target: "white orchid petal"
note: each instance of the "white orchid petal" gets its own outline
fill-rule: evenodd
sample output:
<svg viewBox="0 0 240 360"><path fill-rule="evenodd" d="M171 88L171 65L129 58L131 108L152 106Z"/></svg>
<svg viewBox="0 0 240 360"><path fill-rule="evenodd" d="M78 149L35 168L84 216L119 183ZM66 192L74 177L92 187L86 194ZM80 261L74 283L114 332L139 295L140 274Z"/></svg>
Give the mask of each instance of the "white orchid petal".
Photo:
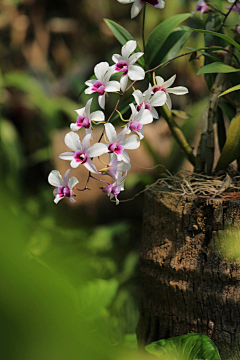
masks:
<svg viewBox="0 0 240 360"><path fill-rule="evenodd" d="M65 144L72 150L76 152L77 151L81 150L82 148L80 140L78 134L77 134L74 132L70 132L68 133L67 133L64 139Z"/></svg>
<svg viewBox="0 0 240 360"><path fill-rule="evenodd" d="M163 0L159 0L159 4L153 6L160 9L163 9L165 5L165 2Z"/></svg>
<svg viewBox="0 0 240 360"><path fill-rule="evenodd" d="M85 128L86 135L90 135L90 139L93 140L93 136L91 127L90 127L86 129Z"/></svg>
<svg viewBox="0 0 240 360"><path fill-rule="evenodd" d="M135 90L132 94L137 104L140 105L142 103L143 99L143 95L141 91L139 90Z"/></svg>
<svg viewBox="0 0 240 360"><path fill-rule="evenodd" d="M140 66L134 65L130 65L128 69L128 77L132 80L143 80L145 77L145 71Z"/></svg>
<svg viewBox="0 0 240 360"><path fill-rule="evenodd" d="M149 82L149 86L148 88L144 93L144 100L147 104L150 98L152 93L152 86Z"/></svg>
<svg viewBox="0 0 240 360"><path fill-rule="evenodd" d="M98 64L94 67L94 72L97 79L101 81L103 80L104 76L108 70L109 69L109 65L108 62L102 62Z"/></svg>
<svg viewBox="0 0 240 360"><path fill-rule="evenodd" d="M92 86L90 87L85 90L85 94L89 95L94 93L96 91L92 90Z"/></svg>
<svg viewBox="0 0 240 360"><path fill-rule="evenodd" d="M140 129L139 133L138 134L141 141L144 137L144 134L143 129Z"/></svg>
<svg viewBox="0 0 240 360"><path fill-rule="evenodd" d="M89 158L88 158L87 162L86 162L83 164L87 169L89 171L92 173L98 173L97 169L94 164L92 160Z"/></svg>
<svg viewBox="0 0 240 360"><path fill-rule="evenodd" d="M167 89L167 92L170 93L177 95L183 95L188 93L189 92L187 88L182 86L180 86L176 87Z"/></svg>
<svg viewBox="0 0 240 360"><path fill-rule="evenodd" d="M93 98L92 98L88 100L85 107L85 114L88 119L90 118L90 109Z"/></svg>
<svg viewBox="0 0 240 360"><path fill-rule="evenodd" d="M127 86L128 80L128 76L129 75L125 74L121 76L120 83L120 87L122 91L126 91L125 90Z"/></svg>
<svg viewBox="0 0 240 360"><path fill-rule="evenodd" d="M77 123L71 123L70 125L70 129L73 131L77 131L81 128L75 124Z"/></svg>
<svg viewBox="0 0 240 360"><path fill-rule="evenodd" d="M122 57L126 60L124 61L128 60L129 57L132 52L136 49L137 45L136 41L134 40L131 40L127 41L125 45L122 48Z"/></svg>
<svg viewBox="0 0 240 360"><path fill-rule="evenodd" d="M125 162L126 163L130 163L130 158L126 151L124 150L121 155L118 155L117 157L120 162L121 160Z"/></svg>
<svg viewBox="0 0 240 360"><path fill-rule="evenodd" d="M48 181L52 186L61 187L59 186L64 186L64 182L61 175L59 171L55 170L52 170L49 175L48 177Z"/></svg>
<svg viewBox="0 0 240 360"><path fill-rule="evenodd" d="M162 86L164 82L164 79L162 77L158 76L155 77L155 78L157 86Z"/></svg>
<svg viewBox="0 0 240 360"><path fill-rule="evenodd" d="M129 4L135 1L136 0L119 0L117 1L123 4Z"/></svg>
<svg viewBox="0 0 240 360"><path fill-rule="evenodd" d="M123 145L125 149L136 149L140 146L140 142L138 136L136 135L131 135L130 137L126 139L123 143Z"/></svg>
<svg viewBox="0 0 240 360"><path fill-rule="evenodd" d="M105 91L108 92L112 92L119 91L120 89L120 83L117 81L110 81L106 84L105 89Z"/></svg>
<svg viewBox="0 0 240 360"><path fill-rule="evenodd" d="M118 144L122 144L122 143L124 140L127 134L128 128L126 127L124 127L122 131L118 134L116 140L118 143Z"/></svg>
<svg viewBox="0 0 240 360"><path fill-rule="evenodd" d="M103 121L105 120L105 116L103 112L101 111L94 111L96 112L92 112L90 115L90 118L91 122L93 120L97 122L99 121Z"/></svg>
<svg viewBox="0 0 240 360"><path fill-rule="evenodd" d="M157 110L153 107L151 107L151 113L154 119L158 119L159 117Z"/></svg>
<svg viewBox="0 0 240 360"><path fill-rule="evenodd" d="M69 199L71 203L76 203L77 202L71 195Z"/></svg>
<svg viewBox="0 0 240 360"><path fill-rule="evenodd" d="M117 136L117 135L116 131L114 127L111 123L107 123L106 125L105 123L105 131L108 139L110 143L112 143L116 140Z"/></svg>
<svg viewBox="0 0 240 360"><path fill-rule="evenodd" d="M62 199L64 198L62 196L61 199L59 195L57 195L54 200L54 204L55 202L56 204Z"/></svg>
<svg viewBox="0 0 240 360"><path fill-rule="evenodd" d="M144 55L144 53L142 52L137 52L139 53L135 53L130 56L128 60L129 65L133 65L140 57Z"/></svg>
<svg viewBox="0 0 240 360"><path fill-rule="evenodd" d="M59 157L60 159L70 161L74 159L75 152L73 151L68 151L70 152L65 152L59 155Z"/></svg>
<svg viewBox="0 0 240 360"><path fill-rule="evenodd" d="M113 62L117 63L122 60L122 56L118 54L114 54L112 57Z"/></svg>
<svg viewBox="0 0 240 360"><path fill-rule="evenodd" d="M152 97L149 102L149 104L152 104L150 105L156 107L159 106L163 106L166 102L166 93L162 91L157 91Z"/></svg>
<svg viewBox="0 0 240 360"><path fill-rule="evenodd" d="M145 125L151 123L152 123L153 119L151 112L149 110L145 109L139 121L139 123L143 124L141 125Z"/></svg>
<svg viewBox="0 0 240 360"><path fill-rule="evenodd" d="M169 110L173 109L172 108L172 102L169 94L167 92L166 96L167 94L166 104Z"/></svg>
<svg viewBox="0 0 240 360"><path fill-rule="evenodd" d="M85 107L83 107L83 108L75 110L76 113L77 111L78 116L83 116L83 115L85 111Z"/></svg>
<svg viewBox="0 0 240 360"><path fill-rule="evenodd" d="M70 164L71 167L73 168L77 168L80 164L80 162L78 162L74 159L76 158L73 158Z"/></svg>
<svg viewBox="0 0 240 360"><path fill-rule="evenodd" d="M104 94L99 96L98 99L99 106L103 109L105 109L105 92Z"/></svg>
<svg viewBox="0 0 240 360"><path fill-rule="evenodd" d="M63 180L65 185L68 185L69 180L70 176L70 173L71 169L68 169L64 175L64 176Z"/></svg>
<svg viewBox="0 0 240 360"><path fill-rule="evenodd" d="M173 75L170 79L163 83L162 86L165 88L167 88L173 84L176 78L176 75Z"/></svg>
<svg viewBox="0 0 240 360"><path fill-rule="evenodd" d="M96 79L89 79L91 80L87 80L85 83L87 86L92 87L96 81Z"/></svg>
<svg viewBox="0 0 240 360"><path fill-rule="evenodd" d="M68 183L68 186L70 190L72 190L74 186L78 183L79 183L78 179L75 177L71 177L71 178Z"/></svg>
<svg viewBox="0 0 240 360"><path fill-rule="evenodd" d="M144 3L140 0L135 0L134 4L132 5L131 12L131 17L132 19L138 15L142 8Z"/></svg>
<svg viewBox="0 0 240 360"><path fill-rule="evenodd" d="M110 78L115 72L115 65L111 66L105 75L103 79L103 82L106 86L107 84L108 83Z"/></svg>
<svg viewBox="0 0 240 360"><path fill-rule="evenodd" d="M92 135L88 134L83 138L82 143L82 151L85 151L86 152L90 146L90 142L91 136Z"/></svg>
<svg viewBox="0 0 240 360"><path fill-rule="evenodd" d="M107 145L106 145L102 143L97 143L93 145L87 150L87 153L88 157L94 157L99 156L103 154L108 152L108 148Z"/></svg>

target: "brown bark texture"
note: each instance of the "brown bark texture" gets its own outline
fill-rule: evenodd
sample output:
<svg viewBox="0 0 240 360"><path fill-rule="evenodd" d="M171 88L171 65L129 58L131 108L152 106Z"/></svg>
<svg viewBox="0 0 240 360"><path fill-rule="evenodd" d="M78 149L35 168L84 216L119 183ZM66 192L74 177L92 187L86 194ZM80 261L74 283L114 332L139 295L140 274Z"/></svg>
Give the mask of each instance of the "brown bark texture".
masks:
<svg viewBox="0 0 240 360"><path fill-rule="evenodd" d="M140 250L142 285L142 297L140 301L140 318L137 330L139 345L145 345L157 340L178 336L194 332L204 334L210 337L218 348L222 359L237 359L240 348L240 263L239 259L233 259L221 250L228 248L229 234L231 238L232 230L240 225L240 201L190 196L186 196L167 192L157 186L146 191L145 196L143 235ZM235 251L229 247L230 253Z"/></svg>

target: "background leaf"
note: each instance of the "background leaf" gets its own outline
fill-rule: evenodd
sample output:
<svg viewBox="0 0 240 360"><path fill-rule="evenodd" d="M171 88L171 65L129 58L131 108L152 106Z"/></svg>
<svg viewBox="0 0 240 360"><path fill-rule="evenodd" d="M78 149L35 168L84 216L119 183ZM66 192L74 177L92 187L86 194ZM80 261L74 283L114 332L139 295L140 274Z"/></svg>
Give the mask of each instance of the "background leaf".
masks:
<svg viewBox="0 0 240 360"><path fill-rule="evenodd" d="M125 45L126 42L130 40L135 40L133 37L125 28L113 21L108 19L104 19L105 22L116 38L122 45ZM141 66L144 66L144 62L143 57L138 60L138 61ZM138 46L137 47L135 51L137 52L140 52L140 50Z"/></svg>
<svg viewBox="0 0 240 360"><path fill-rule="evenodd" d="M215 170L219 170L224 168L228 166L231 162L240 157L240 135L239 137L240 131L240 115L238 115L231 121L228 132L226 141L221 155L218 162Z"/></svg>
<svg viewBox="0 0 240 360"><path fill-rule="evenodd" d="M145 349L151 354L163 360L221 360L217 349L213 342L205 335L193 333L194 334L189 334L178 337L162 340L157 341L151 344L146 346Z"/></svg>
<svg viewBox="0 0 240 360"><path fill-rule="evenodd" d="M190 14L179 14L181 15L176 15L169 18L165 20L156 27L150 35L147 42L146 47L146 63L148 68L153 68L161 63L160 59L162 55L163 49L162 50L163 45L169 36L172 32L180 23L184 21L192 15Z"/></svg>
<svg viewBox="0 0 240 360"><path fill-rule="evenodd" d="M238 72L240 71L240 69L237 69L223 63L218 62L214 62L205 66L204 66L198 70L197 75L197 76L201 74L221 73L225 73Z"/></svg>

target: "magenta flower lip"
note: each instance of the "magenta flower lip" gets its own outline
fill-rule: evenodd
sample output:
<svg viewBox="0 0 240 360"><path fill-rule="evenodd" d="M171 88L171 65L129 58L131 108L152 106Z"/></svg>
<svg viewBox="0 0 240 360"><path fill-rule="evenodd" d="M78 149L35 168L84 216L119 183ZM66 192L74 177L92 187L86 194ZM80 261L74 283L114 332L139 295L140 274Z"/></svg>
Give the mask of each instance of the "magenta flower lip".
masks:
<svg viewBox="0 0 240 360"><path fill-rule="evenodd" d="M86 162L88 158L86 154L85 153L81 151L77 151L74 156L75 161L82 164L86 163Z"/></svg>
<svg viewBox="0 0 240 360"><path fill-rule="evenodd" d="M158 91L163 91L166 95L167 91L164 87L160 86L154 86L152 90L154 94L155 93Z"/></svg>

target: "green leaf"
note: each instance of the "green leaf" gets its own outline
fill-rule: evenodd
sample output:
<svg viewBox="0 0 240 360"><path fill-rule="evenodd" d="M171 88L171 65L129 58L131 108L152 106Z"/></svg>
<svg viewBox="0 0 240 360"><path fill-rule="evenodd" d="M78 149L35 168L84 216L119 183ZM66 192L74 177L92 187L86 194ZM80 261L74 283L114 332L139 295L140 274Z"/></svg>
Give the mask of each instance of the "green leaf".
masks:
<svg viewBox="0 0 240 360"><path fill-rule="evenodd" d="M182 48L192 33L190 28L187 26L179 26L172 31L164 43L161 48L161 52L159 53L159 57L156 58L156 63L153 63L153 67L172 58L176 56Z"/></svg>
<svg viewBox="0 0 240 360"><path fill-rule="evenodd" d="M113 21L108 19L104 19L104 20L106 24L109 28L118 41L123 45L125 45L127 41L131 40L135 40L134 38L125 28ZM144 66L144 62L143 57L138 60L138 61L141 66ZM140 52L140 50L138 46L137 47L135 51L137 52Z"/></svg>
<svg viewBox="0 0 240 360"><path fill-rule="evenodd" d="M197 76L201 74L221 73L226 73L239 72L240 70L240 69L237 69L223 63L218 62L214 62L205 66L204 66L198 70L197 75Z"/></svg>
<svg viewBox="0 0 240 360"><path fill-rule="evenodd" d="M225 91L219 95L219 97L223 96L234 91L240 90L240 85L236 85L236 86L230 88Z"/></svg>
<svg viewBox="0 0 240 360"><path fill-rule="evenodd" d="M231 162L240 157L240 135L239 137L240 131L240 115L238 115L231 121L228 132L227 137L223 150L219 159L215 170L219 170L224 168L228 166Z"/></svg>
<svg viewBox="0 0 240 360"><path fill-rule="evenodd" d="M201 33L212 35L218 37L219 37L225 40L234 46L240 51L240 45L231 38L226 35L219 33L211 31L199 29L192 29L192 31L195 31Z"/></svg>
<svg viewBox="0 0 240 360"><path fill-rule="evenodd" d="M179 14L181 15L176 15L170 18L165 20L156 27L150 35L147 42L146 47L146 61L148 68L152 68L160 64L159 60L162 56L163 51L162 46L163 48L164 43L172 32L180 23L184 21L192 15L190 14Z"/></svg>
<svg viewBox="0 0 240 360"><path fill-rule="evenodd" d="M218 105L221 109L226 115L230 121L235 117L236 113L236 108L232 105L224 101L220 101Z"/></svg>
<svg viewBox="0 0 240 360"><path fill-rule="evenodd" d="M181 119L187 120L191 118L191 115L187 114L185 111L177 110L171 110L172 113L176 116Z"/></svg>
<svg viewBox="0 0 240 360"><path fill-rule="evenodd" d="M164 340L160 340L146 346L145 349L151 354L162 360L221 360L217 349L214 343L206 336L201 334L193 333L194 334L189 334Z"/></svg>
<svg viewBox="0 0 240 360"><path fill-rule="evenodd" d="M113 278L109 280L97 279L88 283L80 288L79 295L79 303L81 311L88 320L92 320L99 317L104 314L104 310L109 307L113 300L116 294L118 287L118 281Z"/></svg>

